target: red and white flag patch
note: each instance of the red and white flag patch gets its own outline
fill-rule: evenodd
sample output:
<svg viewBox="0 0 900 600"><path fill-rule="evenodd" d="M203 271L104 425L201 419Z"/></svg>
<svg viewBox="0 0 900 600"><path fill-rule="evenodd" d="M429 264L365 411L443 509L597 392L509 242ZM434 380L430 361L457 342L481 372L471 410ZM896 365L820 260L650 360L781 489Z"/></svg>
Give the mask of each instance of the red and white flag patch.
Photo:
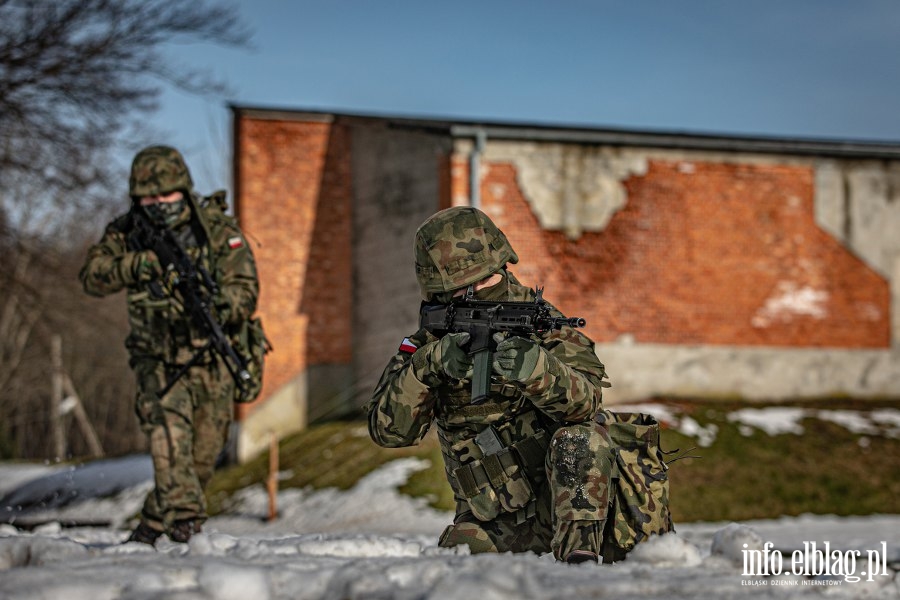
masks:
<svg viewBox="0 0 900 600"><path fill-rule="evenodd" d="M417 346L408 338L404 338L399 347L399 352L408 353L412 354L416 352Z"/></svg>
<svg viewBox="0 0 900 600"><path fill-rule="evenodd" d="M239 236L235 236L228 239L227 242L228 247L233 250L239 248L243 246L243 239Z"/></svg>

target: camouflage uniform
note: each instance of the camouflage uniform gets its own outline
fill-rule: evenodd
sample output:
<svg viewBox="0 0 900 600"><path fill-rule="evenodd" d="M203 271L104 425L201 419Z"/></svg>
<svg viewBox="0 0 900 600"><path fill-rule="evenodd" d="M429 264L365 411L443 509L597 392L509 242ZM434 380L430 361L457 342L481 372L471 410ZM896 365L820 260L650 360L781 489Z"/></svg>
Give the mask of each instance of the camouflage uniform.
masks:
<svg viewBox="0 0 900 600"><path fill-rule="evenodd" d="M423 376L423 366L440 341L423 328L407 338L387 366L368 406L370 436L382 447L401 447L419 443L434 422L440 442L446 474L456 499L456 517L440 538L440 546L468 545L472 552L552 552L560 561L582 554L593 557L601 555L614 459L608 432L594 420L601 408L601 388L608 386L604 367L595 354L593 341L569 326L534 337L524 344L537 356L532 376L515 381L498 374L503 368L495 363L487 402L472 405L469 378ZM453 289L466 287L495 273L503 275L500 283L476 293L477 299L526 301L535 299L534 291L521 285L504 267L519 260L503 235L483 213L471 208L454 208L438 213L422 225L416 235L417 274L425 301L448 301ZM483 451L482 436L496 436L503 448L499 451ZM518 366L527 360L513 353L511 362Z"/></svg>
<svg viewBox="0 0 900 600"><path fill-rule="evenodd" d="M125 290L131 331L125 342L137 381L136 411L143 431L148 435L154 467L155 487L144 502L141 525L150 542L163 532L180 537L189 537L207 517L204 489L212 474L216 460L225 443L232 416L235 385L221 358L209 351L161 398L157 395L176 372L208 341L185 312L164 277L151 279L140 275L142 263L148 256L129 246L133 217L131 212L110 222L101 240L89 249L80 277L86 293L99 297ZM140 152L133 163L130 188L133 204L131 211L145 210L138 205L138 198L182 191L187 205L169 226L193 261L205 267L219 285L220 295L216 300L218 317L227 334L254 313L258 292L257 272L251 250L233 218L225 214L224 192L202 200L193 191L190 175L180 154L170 147L151 147ZM161 300L151 293L151 283L160 284L166 292ZM177 536L172 533L177 523L182 527Z"/></svg>

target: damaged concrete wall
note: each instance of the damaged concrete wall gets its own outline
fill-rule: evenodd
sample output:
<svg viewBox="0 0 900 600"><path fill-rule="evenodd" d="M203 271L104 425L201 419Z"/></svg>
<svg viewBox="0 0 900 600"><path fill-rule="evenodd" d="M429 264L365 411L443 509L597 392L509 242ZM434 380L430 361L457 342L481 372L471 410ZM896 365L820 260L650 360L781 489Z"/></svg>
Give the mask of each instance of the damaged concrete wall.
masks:
<svg viewBox="0 0 900 600"><path fill-rule="evenodd" d="M616 148L582 145L543 143L522 143L494 141L488 145L483 157L486 162L510 162L516 164L520 184L527 194L532 209L545 229L564 231L569 239L576 239L585 231L602 231L616 212L624 206L627 200L627 193L622 182L632 175L643 175L647 169L646 155Z"/></svg>
<svg viewBox="0 0 900 600"><path fill-rule="evenodd" d="M890 277L894 266L894 260L900 256L900 162L862 161L844 162L832 160L816 161L816 218L821 227L833 235L885 277Z"/></svg>
<svg viewBox="0 0 900 600"><path fill-rule="evenodd" d="M843 243L869 265L891 282L892 346L900 349L900 161L848 161L822 160L816 162L816 219L821 227Z"/></svg>
<svg viewBox="0 0 900 600"><path fill-rule="evenodd" d="M785 165L812 173L814 191L811 202L787 193L781 209L786 213L813 210L816 224L887 282L891 295L885 306L863 300L854 302L852 318L889 324L882 343L842 346L804 343L802 335L793 334L793 347L777 347L750 341L747 345L712 343L663 344L639 340L625 331L611 341L599 340L598 353L609 368L614 385L606 396L613 402L663 395L738 397L754 400L842 395L874 398L900 395L900 227L900 169L896 163L880 161L851 161L791 156L608 147L563 143L488 140L482 154L481 180L485 211L513 228L522 227L514 205L508 202L509 188L497 171L512 168L520 194L527 200L527 206L544 230L562 232L574 244L583 236L604 232L628 203L629 181L645 176L650 161L666 161L686 176L710 163L778 168ZM829 311L835 287L859 285L857 279L822 283L828 276L828 262L810 263L808 257L792 255L789 244L781 244L776 262L789 263L798 277L781 277L761 300L746 328L761 331L800 321L811 323L806 331L815 331L815 323L836 318ZM573 253L594 261L581 243L563 251L561 243L554 243L558 258ZM472 145L457 139L454 160L459 167L468 157ZM586 306L599 289L586 289L584 299L566 298L568 306ZM772 231L772 239L802 235ZM532 245L533 233L519 238ZM554 282L552 289L563 289L565 281ZM532 276L542 269L530 270L526 263L524 271ZM657 298L658 303L673 302L675 298ZM813 244L808 237L794 244ZM757 185L750 176L745 185ZM519 234L507 231L512 240Z"/></svg>

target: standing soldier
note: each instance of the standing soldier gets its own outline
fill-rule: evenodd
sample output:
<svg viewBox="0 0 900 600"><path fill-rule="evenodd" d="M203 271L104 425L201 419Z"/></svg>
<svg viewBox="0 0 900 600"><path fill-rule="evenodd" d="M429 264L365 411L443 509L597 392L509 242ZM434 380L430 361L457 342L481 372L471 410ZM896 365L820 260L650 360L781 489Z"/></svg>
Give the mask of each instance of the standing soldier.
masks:
<svg viewBox="0 0 900 600"><path fill-rule="evenodd" d="M466 544L472 552L552 552L557 559L573 563L598 560L602 553L615 457L606 430L594 420L601 408L601 389L608 386L604 365L597 359L593 342L570 326L526 337L496 335L488 399L472 404L473 361L467 353L468 333L448 333L440 339L424 328L405 339L386 368L368 406L370 435L377 444L390 448L418 444L434 421L442 450L446 474L456 500L456 517L440 538L442 548ZM415 236L416 275L425 302L447 304L462 294L474 294L475 300L506 301L534 301L535 291L520 284L506 266L519 261L507 238L483 212L469 207L454 207L435 214L421 225ZM607 553L605 560L621 558Z"/></svg>
<svg viewBox="0 0 900 600"><path fill-rule="evenodd" d="M216 293L209 304L215 319L229 335L240 330L255 311L258 292L257 273L252 253L234 219L225 214L224 192L203 199L195 193L190 173L180 153L171 147L153 146L140 151L133 161L130 179L131 210L108 225L100 242L90 248L79 277L87 294L103 296L126 289L130 332L125 342L137 381L136 411L143 431L148 435L154 467L155 488L146 497L139 524L127 540L151 544L164 532L175 542L187 542L207 518L204 491L227 437L237 386L222 354L210 350L208 333L185 308L188 303L176 289L177 279L171 265L161 264L159 255L140 241L139 228L143 222L158 230L168 230L200 272L209 272Z"/></svg>

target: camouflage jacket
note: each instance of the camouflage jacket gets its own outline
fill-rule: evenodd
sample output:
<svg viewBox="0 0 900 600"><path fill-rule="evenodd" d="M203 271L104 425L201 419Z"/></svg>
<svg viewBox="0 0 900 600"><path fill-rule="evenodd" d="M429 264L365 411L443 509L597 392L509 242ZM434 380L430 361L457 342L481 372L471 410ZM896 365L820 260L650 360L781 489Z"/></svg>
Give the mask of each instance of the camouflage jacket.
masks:
<svg viewBox="0 0 900 600"><path fill-rule="evenodd" d="M184 312L178 299L170 293L160 300L152 296L149 283L137 283L125 272L129 251L129 235L132 229L132 217L130 211L108 225L101 240L90 248L79 276L85 290L89 295L104 296L126 289L130 332L125 342L133 361L143 358L160 360L170 364L184 364L206 340ZM200 228L202 234L188 239L205 238L205 242L185 244L188 255L206 268L218 285L220 296L224 296L231 308L227 323L223 323L226 332L252 315L255 310L259 287L255 263L250 247L233 218L225 214L224 192L219 192L201 202L195 195L188 196L192 211L196 217L194 229ZM188 222L175 229L177 238L182 228L192 227Z"/></svg>
<svg viewBox="0 0 900 600"><path fill-rule="evenodd" d="M463 380L455 384L446 383L432 389L415 377L412 367L412 354L402 348L389 362L367 407L370 435L377 444L387 447L402 447L416 444L424 437L432 422L436 423L448 478L459 500L461 495L453 475L460 466L482 458L484 454L476 438L488 428L493 429L505 448L538 447L525 442L538 438L544 451L549 436L562 425L591 421L601 408L601 389L608 386L604 367L597 357L591 340L570 326L531 338L560 361L554 361L561 371L547 374L553 380L540 394L530 395L521 386L492 375L489 400L477 405L471 404L471 381ZM534 290L520 285L511 274L507 300L529 301L534 299ZM516 453L535 464L521 465L539 478L543 470L543 453L523 451ZM420 330L407 338L413 346L419 347L437 338L425 330Z"/></svg>

